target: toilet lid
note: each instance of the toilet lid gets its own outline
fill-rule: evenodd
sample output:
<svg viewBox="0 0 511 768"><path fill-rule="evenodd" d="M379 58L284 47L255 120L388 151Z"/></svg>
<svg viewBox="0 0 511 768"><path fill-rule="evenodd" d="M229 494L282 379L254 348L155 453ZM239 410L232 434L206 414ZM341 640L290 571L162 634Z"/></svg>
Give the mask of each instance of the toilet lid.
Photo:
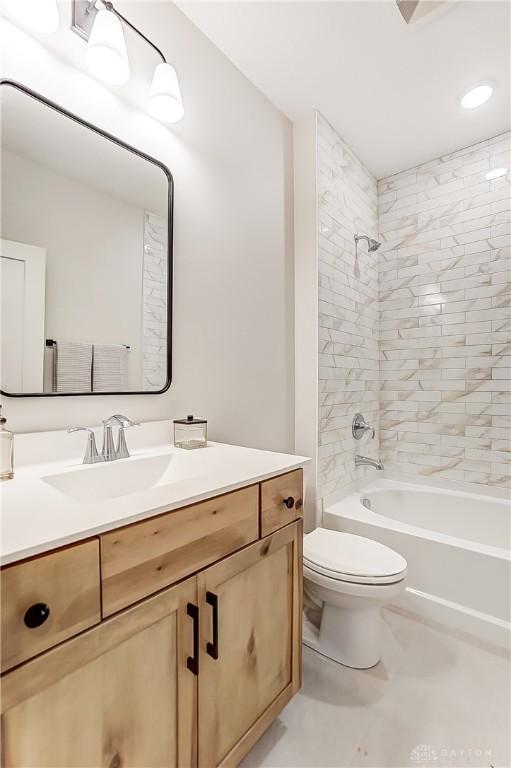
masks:
<svg viewBox="0 0 511 768"><path fill-rule="evenodd" d="M303 556L305 564L314 571L338 580L374 583L387 583L400 580L406 574L407 562L401 555L379 542L357 535L321 528L317 528L311 533L305 536Z"/></svg>

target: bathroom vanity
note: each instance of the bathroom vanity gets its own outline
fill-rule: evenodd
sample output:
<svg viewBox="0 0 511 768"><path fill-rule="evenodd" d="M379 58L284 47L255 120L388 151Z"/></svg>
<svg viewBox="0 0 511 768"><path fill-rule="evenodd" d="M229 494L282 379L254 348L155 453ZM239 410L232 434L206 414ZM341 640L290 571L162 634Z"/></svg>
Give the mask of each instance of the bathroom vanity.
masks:
<svg viewBox="0 0 511 768"><path fill-rule="evenodd" d="M302 516L302 458L211 443L206 449L194 452L153 448L148 457L167 457L169 467L179 459L184 480L173 482L165 472L149 488L96 500L92 504L72 497L77 486L71 479L64 492L47 478L83 474L91 487L102 485L101 472L125 467L135 476L138 462L147 460L147 449L110 467L61 467L59 463L21 468L15 479L3 485L3 562L1 584L3 765L7 768L26 766L107 766L111 768L150 766L236 766L299 687L301 674ZM40 517L53 502L53 514L49 509L44 540ZM39 488L40 500L27 507L27 497ZM35 523L20 531L24 514ZM186 462L196 463L186 480Z"/></svg>
<svg viewBox="0 0 511 768"><path fill-rule="evenodd" d="M105 420L104 447L99 456L93 430L82 425L65 432L16 435L15 478L0 485L2 764L7 768L145 768L236 765L300 686L303 458L212 443L194 452L171 447L171 420L129 431L130 457L124 441L124 429L136 425L118 414ZM8 193L0 235L2 282L2 394L18 397L51 397L132 393L154 395L166 391L171 384L173 180L169 169L156 160L18 83L2 79L2 162ZM114 448L112 427L119 428L118 447ZM83 466L85 433L89 442Z"/></svg>

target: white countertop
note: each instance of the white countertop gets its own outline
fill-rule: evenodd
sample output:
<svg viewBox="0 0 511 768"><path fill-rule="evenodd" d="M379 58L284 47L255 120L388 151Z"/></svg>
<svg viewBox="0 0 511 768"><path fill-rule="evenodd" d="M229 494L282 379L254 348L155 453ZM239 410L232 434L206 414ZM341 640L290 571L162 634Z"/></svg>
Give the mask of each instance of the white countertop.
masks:
<svg viewBox="0 0 511 768"><path fill-rule="evenodd" d="M42 433L32 436L22 435L19 466L15 466L15 478L0 484L1 504L0 533L0 564L4 565L170 510L185 506L304 466L309 458L218 443L209 443L207 448L188 451L169 446L168 441L133 448L130 459L85 466L75 455L66 459L62 457L63 433ZM127 487L121 482L114 498L96 500L95 495L95 481L101 478L96 472L104 473L120 465L138 463L147 457L161 457L146 463L157 474L152 485L142 490ZM87 487L90 481L90 498L84 503L51 485L56 474L61 479L67 472ZM35 440L41 449L44 445L43 434L50 435L59 448L46 463L27 463L39 457L33 447ZM74 437L72 454L76 454L76 436L64 435L67 440ZM80 446L84 448L84 434L80 433ZM153 430L153 436L161 438L161 429L159 435ZM82 479L77 472L88 474Z"/></svg>

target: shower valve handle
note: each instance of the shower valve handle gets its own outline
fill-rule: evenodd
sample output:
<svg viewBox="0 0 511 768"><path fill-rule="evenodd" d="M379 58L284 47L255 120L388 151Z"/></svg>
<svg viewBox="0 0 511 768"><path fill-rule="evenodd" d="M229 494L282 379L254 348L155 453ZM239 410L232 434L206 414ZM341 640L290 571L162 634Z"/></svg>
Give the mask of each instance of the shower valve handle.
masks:
<svg viewBox="0 0 511 768"><path fill-rule="evenodd" d="M371 439L375 439L375 429L366 422L364 417L361 413L357 413L354 418L352 424L352 435L355 440L360 440L367 432L371 432Z"/></svg>

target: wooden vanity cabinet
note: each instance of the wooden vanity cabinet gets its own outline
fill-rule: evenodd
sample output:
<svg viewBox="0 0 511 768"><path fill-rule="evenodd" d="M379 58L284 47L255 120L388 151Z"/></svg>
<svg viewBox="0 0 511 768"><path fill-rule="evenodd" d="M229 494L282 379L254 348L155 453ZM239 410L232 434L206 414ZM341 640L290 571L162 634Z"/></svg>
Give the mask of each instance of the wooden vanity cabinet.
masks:
<svg viewBox="0 0 511 768"><path fill-rule="evenodd" d="M197 605L195 577L151 598L21 666L2 678L2 762L5 768L27 768L31 766L50 768L180 768L196 765L196 738L197 678L189 668L188 659L194 659L194 618L188 615L188 605Z"/></svg>
<svg viewBox="0 0 511 768"><path fill-rule="evenodd" d="M187 519L179 510L7 568L20 586L14 593L3 592L9 605L1 611L11 623L18 616L5 641L10 664L18 662L1 680L2 767L8 768L226 768L239 762L301 685L302 555L302 520L288 521L289 507L278 517L274 509L271 525L277 530L260 539L262 499L271 497L276 508L279 494L293 492L298 500L301 493L301 474L289 473L282 482L271 481L265 496L263 483L188 508ZM96 587L97 614L73 605L72 595L68 595L69 613L59 595L65 593L66 581L43 580L55 608L54 647L47 650L52 638L48 630L32 647L25 639L20 647L16 633L26 600L40 596L27 582L31 573L48 574L53 562L73 574L72 557L91 558L89 571ZM173 586L168 585L171 574L194 573ZM96 626L77 623L77 607L81 616ZM102 576L99 590L99 548L101 552ZM124 607L133 583L131 607ZM83 601L84 582L75 594ZM76 585L79 571L66 584ZM137 551L137 530L141 535L141 548ZM101 596L103 621L98 616ZM195 547L190 532L196 528ZM135 573L143 575L138 587Z"/></svg>
<svg viewBox="0 0 511 768"><path fill-rule="evenodd" d="M301 622L302 618L301 567L302 523L289 526L209 568L198 576L199 604L201 608L201 647L199 683L199 714L198 719L199 767L236 766L301 685Z"/></svg>
<svg viewBox="0 0 511 768"><path fill-rule="evenodd" d="M260 529L262 538L303 516L303 469L298 469L280 476L261 482L261 491Z"/></svg>
<svg viewBox="0 0 511 768"><path fill-rule="evenodd" d="M5 567L0 573L1 601L1 672L5 671L100 622L101 614L99 551L99 541L95 539L48 554Z"/></svg>
<svg viewBox="0 0 511 768"><path fill-rule="evenodd" d="M258 486L251 486L115 530L101 536L102 608L103 616L108 616L133 603L200 570L208 565L258 539L259 491Z"/></svg>

